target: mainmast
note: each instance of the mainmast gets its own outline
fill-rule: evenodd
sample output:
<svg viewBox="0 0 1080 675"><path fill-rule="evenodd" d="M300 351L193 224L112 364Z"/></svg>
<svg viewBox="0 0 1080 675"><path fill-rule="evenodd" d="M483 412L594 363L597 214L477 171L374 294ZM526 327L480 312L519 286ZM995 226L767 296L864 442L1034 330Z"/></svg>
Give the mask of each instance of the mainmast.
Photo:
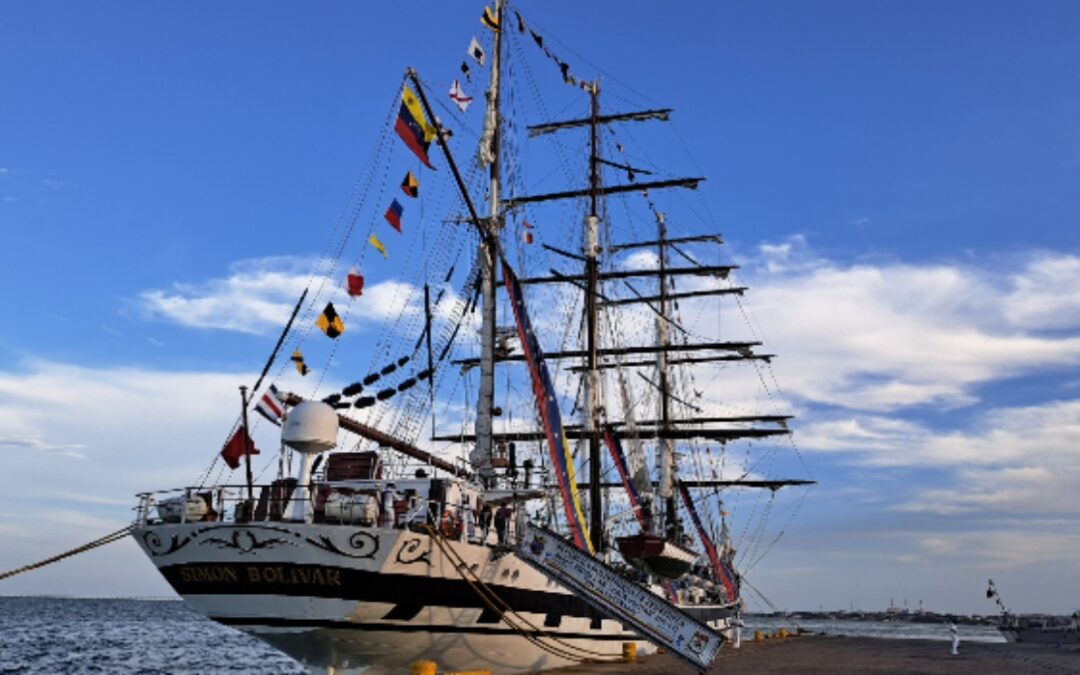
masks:
<svg viewBox="0 0 1080 675"><path fill-rule="evenodd" d="M476 453L482 466L489 466L492 455L492 446L495 376L496 298L496 265L498 258L498 235L501 228L500 206L500 113L501 29L494 33L494 45L489 89L486 94L486 106L484 132L479 155L481 163L489 164L489 216L485 225L490 236L483 238L480 248L482 270L482 289L480 378L475 429L476 437ZM495 9L498 25L502 25L504 0L497 0Z"/></svg>
<svg viewBox="0 0 1080 675"><path fill-rule="evenodd" d="M598 284L598 202L600 185L598 144L599 122L599 82L594 80L589 89L591 104L590 127L590 212L586 219L584 250L586 281L585 303L587 330L587 352L584 388L586 400L584 425L588 434L590 490L590 518L589 529L594 551L601 551L603 542L603 519L601 505L601 462L599 428L599 401L597 304Z"/></svg>

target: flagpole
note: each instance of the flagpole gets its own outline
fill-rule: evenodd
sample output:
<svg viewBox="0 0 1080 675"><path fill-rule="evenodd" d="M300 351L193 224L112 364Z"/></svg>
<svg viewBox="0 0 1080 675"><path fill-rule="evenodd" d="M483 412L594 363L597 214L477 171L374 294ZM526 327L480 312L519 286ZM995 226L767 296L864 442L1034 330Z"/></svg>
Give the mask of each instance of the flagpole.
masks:
<svg viewBox="0 0 1080 675"><path fill-rule="evenodd" d="M242 401L242 421L244 436L244 453L246 469L246 473L248 497L248 504L245 510L247 518L249 521L253 515L254 500L253 499L253 479L251 463L252 442L248 430L247 403L247 387L241 384L240 389Z"/></svg>
<svg viewBox="0 0 1080 675"><path fill-rule="evenodd" d="M435 423L435 403L434 399L435 389L435 373L433 365L432 343L431 339L432 321L429 286L426 282L424 288L425 314L426 327L425 330L426 337L427 357L427 363L429 375L429 390L432 414L432 437L434 437L436 432Z"/></svg>
<svg viewBox="0 0 1080 675"><path fill-rule="evenodd" d="M296 304L293 311L272 352L252 390L253 394L257 392L264 378L271 367L297 315L308 292L306 287Z"/></svg>

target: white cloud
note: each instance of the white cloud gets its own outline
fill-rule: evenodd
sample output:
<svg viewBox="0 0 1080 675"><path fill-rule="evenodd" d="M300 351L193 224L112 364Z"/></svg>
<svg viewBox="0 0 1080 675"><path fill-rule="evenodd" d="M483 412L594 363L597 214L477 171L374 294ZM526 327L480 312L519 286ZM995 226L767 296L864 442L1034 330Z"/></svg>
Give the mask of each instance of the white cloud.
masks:
<svg viewBox="0 0 1080 675"><path fill-rule="evenodd" d="M758 258L748 259L739 281L749 281L752 316L765 318L766 351L778 353L785 391L805 400L871 411L886 412L917 405L964 406L977 402L976 386L1014 376L1080 364L1080 336L1039 334L1029 329L1050 324L1050 317L1080 302L1078 281L1067 273L1076 263L1074 258L1041 256L1024 263L1021 273L1012 276L959 263L915 265L893 262L841 265L817 257L798 238L776 245L764 245ZM709 314L704 314L703 331L720 324ZM1027 294L1036 297L1028 310L1020 299ZM724 325L730 340L731 320Z"/></svg>
<svg viewBox="0 0 1080 675"><path fill-rule="evenodd" d="M1004 299L1004 312L1007 319L1016 327L1030 329L1066 329L1080 327L1080 257L1044 254L1035 258L1020 272L1010 276L1010 282L1013 289Z"/></svg>
<svg viewBox="0 0 1080 675"><path fill-rule="evenodd" d="M66 444L48 443L37 437L22 437L0 436L0 449L29 450L33 451L58 453L70 457L80 459L85 458L81 451L86 446L82 443Z"/></svg>
<svg viewBox="0 0 1080 675"><path fill-rule="evenodd" d="M329 264L325 261L288 257L272 257L240 261L231 265L228 276L199 283L176 283L169 289L148 289L139 294L137 304L149 317L166 320L186 327L224 330L258 334L280 330L287 320L305 286L316 292L308 295L307 304L319 311L327 300L335 302L340 313L347 318L348 300L339 280L328 276ZM359 320L384 322L393 320L404 314L414 316L422 312L422 292L414 286L393 279L366 287Z"/></svg>

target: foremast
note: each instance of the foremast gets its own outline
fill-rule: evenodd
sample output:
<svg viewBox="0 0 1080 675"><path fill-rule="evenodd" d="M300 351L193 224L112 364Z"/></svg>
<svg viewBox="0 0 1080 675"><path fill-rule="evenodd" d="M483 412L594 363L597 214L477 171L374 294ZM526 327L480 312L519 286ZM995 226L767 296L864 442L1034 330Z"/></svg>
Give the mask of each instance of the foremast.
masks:
<svg viewBox="0 0 1080 675"><path fill-rule="evenodd" d="M481 239L479 254L482 267L481 290L482 297L480 375L475 424L476 446L476 460L473 465L489 466L493 448L493 428L495 388L496 297L496 285L498 254L498 239L501 228L500 183L500 146L501 140L500 87L502 40L502 30L495 30L490 80L486 98L484 132L478 158L481 164L489 165L489 208L487 220L479 225L490 235ZM497 22L501 27L505 0L496 0L495 9Z"/></svg>

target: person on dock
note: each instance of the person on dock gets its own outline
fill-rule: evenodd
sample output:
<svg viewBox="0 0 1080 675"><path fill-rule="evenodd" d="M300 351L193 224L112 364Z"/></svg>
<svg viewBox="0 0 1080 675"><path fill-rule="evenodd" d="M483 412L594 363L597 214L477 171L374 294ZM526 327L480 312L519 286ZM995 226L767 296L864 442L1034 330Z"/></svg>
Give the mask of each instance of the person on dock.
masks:
<svg viewBox="0 0 1080 675"><path fill-rule="evenodd" d="M732 622L734 637L732 647L735 649L739 649L741 645L741 630L744 625L740 615L736 615Z"/></svg>
<svg viewBox="0 0 1080 675"><path fill-rule="evenodd" d="M958 648L960 641L958 627L954 620L951 620L950 624L951 646L951 655L958 655Z"/></svg>

